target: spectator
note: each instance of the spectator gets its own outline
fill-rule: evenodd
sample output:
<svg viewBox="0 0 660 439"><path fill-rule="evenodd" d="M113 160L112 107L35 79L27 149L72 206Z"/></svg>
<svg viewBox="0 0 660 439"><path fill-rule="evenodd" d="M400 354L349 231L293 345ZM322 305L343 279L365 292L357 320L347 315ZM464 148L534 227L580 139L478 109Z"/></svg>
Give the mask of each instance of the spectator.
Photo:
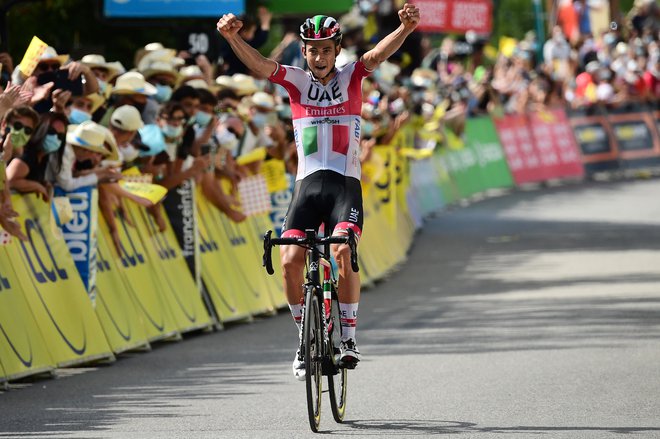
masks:
<svg viewBox="0 0 660 439"><path fill-rule="evenodd" d="M36 128L39 123L39 117L38 113L28 106L23 105L11 109L5 116L4 120L0 126L2 132L4 137L2 144L3 156L4 163L8 163L13 158L22 155L24 146L28 143Z"/></svg>
<svg viewBox="0 0 660 439"><path fill-rule="evenodd" d="M130 105L136 108L141 114L144 112L147 102L147 97L156 95L157 90L154 86L146 81L141 73L137 72L127 72L117 78L116 84L112 91L111 97L112 103L103 117L100 123L104 126L109 126L111 116L115 109L124 105Z"/></svg>
<svg viewBox="0 0 660 439"><path fill-rule="evenodd" d="M23 193L34 192L38 193L44 201L49 201L51 182L46 180L46 172L51 156L59 169L61 164L67 132L68 120L63 114L51 112L41 116L41 120L34 134L28 142L22 155L11 161L7 169L7 179L11 188Z"/></svg>
<svg viewBox="0 0 660 439"><path fill-rule="evenodd" d="M139 153L133 142L139 129L145 126L139 112L135 107L128 105L123 105L115 110L112 115L110 120L109 129L113 136L117 145L119 153L119 160L129 167L132 163L138 157Z"/></svg>

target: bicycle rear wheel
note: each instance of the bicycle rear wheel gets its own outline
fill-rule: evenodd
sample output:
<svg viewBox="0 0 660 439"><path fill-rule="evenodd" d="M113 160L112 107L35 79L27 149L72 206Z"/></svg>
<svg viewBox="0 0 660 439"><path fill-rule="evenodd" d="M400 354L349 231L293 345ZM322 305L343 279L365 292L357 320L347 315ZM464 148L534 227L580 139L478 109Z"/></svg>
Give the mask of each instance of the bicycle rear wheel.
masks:
<svg viewBox="0 0 660 439"><path fill-rule="evenodd" d="M330 340L334 367L337 374L329 374L327 378L329 391L330 402L334 420L339 423L343 422L345 415L346 407L347 385L347 369L338 367L340 351L339 347L341 339L341 327L339 309L339 305L335 292L333 295L331 309L331 314L332 330L330 336Z"/></svg>
<svg viewBox="0 0 660 439"><path fill-rule="evenodd" d="M322 376L322 347L323 339L320 310L319 302L313 287L308 285L306 293L305 311L303 328L304 334L304 351L306 375L306 387L308 416L311 429L317 433L320 424L321 414Z"/></svg>

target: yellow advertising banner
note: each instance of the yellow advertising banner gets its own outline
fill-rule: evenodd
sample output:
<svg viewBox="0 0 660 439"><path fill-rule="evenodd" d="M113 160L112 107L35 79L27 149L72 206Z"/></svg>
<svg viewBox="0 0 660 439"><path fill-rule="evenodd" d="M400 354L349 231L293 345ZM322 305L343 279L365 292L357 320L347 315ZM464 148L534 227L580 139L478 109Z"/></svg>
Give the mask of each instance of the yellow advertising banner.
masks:
<svg viewBox="0 0 660 439"><path fill-rule="evenodd" d="M241 285L240 291L244 298L252 315L259 315L273 312L275 307L270 298L265 277L267 273L261 267L261 257L257 258L251 248L249 240L250 233L247 221L240 224L234 223L218 210L214 208L210 208L206 217L200 215L200 222L205 224L206 229L211 237L217 242L221 250L230 255L231 265L231 270Z"/></svg>
<svg viewBox="0 0 660 439"><path fill-rule="evenodd" d="M202 268L202 279L212 301L217 315L223 323L251 319L250 311L244 291L247 287L239 279L236 267L235 255L231 254L226 247L221 247L221 242L211 224L215 221L214 214L215 209L205 198L199 187L196 198L199 221L200 256Z"/></svg>
<svg viewBox="0 0 660 439"><path fill-rule="evenodd" d="M12 197L13 205L19 216L24 232L29 238L28 242L17 241L12 245L6 247L14 272L18 276L20 287L23 291L55 364L60 367L85 363L101 359L114 359L90 300L67 247L65 241L56 239L48 223L50 206L33 194Z"/></svg>
<svg viewBox="0 0 660 439"><path fill-rule="evenodd" d="M265 160L261 165L260 172L266 180L268 191L271 193L287 190L289 186L288 180L286 174L285 162L283 160L275 159Z"/></svg>
<svg viewBox="0 0 660 439"><path fill-rule="evenodd" d="M148 340L153 341L181 337L175 321L167 302L161 293L158 277L154 272L147 258L147 253L142 244L138 230L132 226L119 214L115 213L121 253L120 254L112 247L111 256L124 279L124 283L141 314ZM113 242L110 233L109 228L103 217L99 215L99 234L103 233L106 243Z"/></svg>
<svg viewBox="0 0 660 439"><path fill-rule="evenodd" d="M167 226L165 231L161 232L152 216L142 207L130 202L126 204L128 213L136 227L146 250L151 269L162 285L161 293L166 299L181 332L209 328L213 323L204 305L201 294L184 259L179 245L164 210L160 211Z"/></svg>
<svg viewBox="0 0 660 439"><path fill-rule="evenodd" d="M393 228L396 223L395 183L393 180L394 176L393 168L395 163L395 148L389 145L380 145L373 148L373 155L379 158L374 162L383 167L376 172L376 177L373 182L373 188L377 199L381 206L380 211L387 219Z"/></svg>
<svg viewBox="0 0 660 439"><path fill-rule="evenodd" d="M272 256L273 266L275 273L270 277L262 266L263 246L263 237L266 231L275 229L268 214L263 214L258 216L254 216L248 219L246 223L249 229L246 235L251 250L254 256L253 262L265 280L267 291L272 305L278 309L288 307L288 303L283 290L283 280L280 261L279 249L274 249Z"/></svg>
<svg viewBox="0 0 660 439"><path fill-rule="evenodd" d="M27 376L47 372L54 368L54 362L47 349L36 321L25 298L18 279L13 270L10 259L5 246L0 246L0 331L2 335L0 339L0 361L4 369L4 374L7 380L18 379Z"/></svg>
<svg viewBox="0 0 660 439"><path fill-rule="evenodd" d="M150 349L148 337L142 317L131 295L131 291L120 272L113 257L115 250L110 247L105 234L99 232L98 236L97 267L97 276L96 283L97 297L95 310L110 346L115 354L134 349Z"/></svg>

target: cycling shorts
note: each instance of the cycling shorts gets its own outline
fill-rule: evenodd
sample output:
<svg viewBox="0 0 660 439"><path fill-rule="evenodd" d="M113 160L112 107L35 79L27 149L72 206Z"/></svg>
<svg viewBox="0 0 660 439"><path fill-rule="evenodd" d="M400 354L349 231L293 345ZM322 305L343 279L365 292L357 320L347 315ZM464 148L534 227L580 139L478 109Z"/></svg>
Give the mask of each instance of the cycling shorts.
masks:
<svg viewBox="0 0 660 439"><path fill-rule="evenodd" d="M322 223L326 234L330 231L335 233L352 229L358 238L361 236L363 223L363 211L361 181L353 177L348 177L331 170L319 170L300 180L296 181L292 200L283 223L283 237L304 237L305 229L313 229L318 231Z"/></svg>

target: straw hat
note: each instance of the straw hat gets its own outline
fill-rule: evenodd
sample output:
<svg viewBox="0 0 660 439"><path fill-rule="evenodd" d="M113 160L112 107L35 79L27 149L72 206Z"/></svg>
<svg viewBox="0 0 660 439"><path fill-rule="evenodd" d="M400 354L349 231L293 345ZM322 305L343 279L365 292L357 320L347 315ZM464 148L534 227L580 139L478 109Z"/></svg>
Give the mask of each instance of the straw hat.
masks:
<svg viewBox="0 0 660 439"><path fill-rule="evenodd" d="M233 83L234 85L233 79L231 76L227 75L222 75L217 77L215 81L217 85L218 85L225 88L234 88Z"/></svg>
<svg viewBox="0 0 660 439"><path fill-rule="evenodd" d="M107 81L110 81L117 76L121 74L125 73L125 69L121 63L117 61L113 62L107 62L103 56L99 54L89 54L81 57L81 63L91 68L102 68L108 70L108 76Z"/></svg>
<svg viewBox="0 0 660 439"><path fill-rule="evenodd" d="M250 99L252 105L264 110L269 111L275 111L275 101L272 95L261 91L257 91L259 92L254 93Z"/></svg>
<svg viewBox="0 0 660 439"><path fill-rule="evenodd" d="M115 85L112 91L112 94L140 94L149 96L157 94L156 88L151 84L147 82L142 74L138 72L128 72L118 77Z"/></svg>
<svg viewBox="0 0 660 439"><path fill-rule="evenodd" d="M112 153L105 147L107 129L92 121L86 121L78 125L69 125L68 127L66 140L68 144L79 147L108 156Z"/></svg>
<svg viewBox="0 0 660 439"><path fill-rule="evenodd" d="M69 59L69 55L59 54L56 51L52 46L48 46L40 57L39 62L50 62L55 61L59 63L60 65L64 65Z"/></svg>
<svg viewBox="0 0 660 439"><path fill-rule="evenodd" d="M110 121L111 125L119 129L126 131L136 131L144 126L140 113L136 108L130 105L123 105L114 110L111 116Z"/></svg>
<svg viewBox="0 0 660 439"><path fill-rule="evenodd" d="M200 67L196 65L189 65L181 68L179 71L180 76L186 80L195 79L204 79L205 77Z"/></svg>
<svg viewBox="0 0 660 439"><path fill-rule="evenodd" d="M201 79L189 79L191 80L186 80L183 84L183 85L187 85L197 89L209 89L209 85L208 84L205 80Z"/></svg>
<svg viewBox="0 0 660 439"><path fill-rule="evenodd" d="M248 75L240 73L237 73L232 76L232 84L230 87L236 91L239 96L252 94L259 90L254 79L254 78Z"/></svg>
<svg viewBox="0 0 660 439"><path fill-rule="evenodd" d="M175 83L179 80L180 74L175 70L173 64L167 61L157 60L147 64L144 64L142 69L140 71L143 75L145 79L147 79L155 75L167 75L171 77Z"/></svg>
<svg viewBox="0 0 660 439"><path fill-rule="evenodd" d="M98 93L92 93L87 95L75 97L75 98L88 100L92 103L91 114L95 113L105 102L106 98Z"/></svg>

